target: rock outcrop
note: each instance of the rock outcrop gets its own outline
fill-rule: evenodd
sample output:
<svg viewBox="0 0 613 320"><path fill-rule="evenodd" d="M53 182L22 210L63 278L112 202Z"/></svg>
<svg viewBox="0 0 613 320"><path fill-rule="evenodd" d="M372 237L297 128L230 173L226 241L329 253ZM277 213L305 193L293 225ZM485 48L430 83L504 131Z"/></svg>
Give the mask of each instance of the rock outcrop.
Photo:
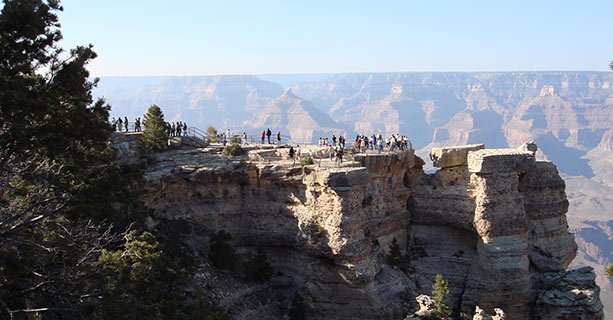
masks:
<svg viewBox="0 0 613 320"><path fill-rule="evenodd" d="M232 235L232 244L238 252L249 252L258 247L264 248L276 273L270 285L229 292L222 286L203 280L202 287L225 298L222 303L235 319L267 318L272 309L279 310L297 293L304 299L308 319L400 319L412 311L415 296L430 293L435 274L443 274L451 286L448 301L456 313L472 314L477 305L491 314L496 307L505 310L507 319L554 319L556 315L582 315L586 319L601 319L602 311L592 272L580 271L582 293L573 292L574 274L564 272L577 249L566 222L567 201L564 190L565 185L552 163L536 161L532 151L465 146L440 151L438 171L432 174L423 172L424 162L410 151L385 154L359 154L339 165L328 159L316 160L316 164L303 167L286 158L284 149L263 150L249 149L247 155L228 159L221 157L219 147L158 153L146 174L146 205L154 210L154 217L181 218L190 222L195 232L193 242L195 251L206 258L206 240L214 231L225 230ZM390 264L389 252L394 238L400 246L405 265ZM269 300L256 299L263 291L270 295ZM204 273L216 273L211 268ZM261 301L248 304L244 301Z"/></svg>
<svg viewBox="0 0 613 320"><path fill-rule="evenodd" d="M536 304L536 319L575 319L579 320L596 319L602 319L603 307L599 300L599 288L595 284L595 275L593 269L588 266L567 272L551 273L544 274L540 279L539 288Z"/></svg>

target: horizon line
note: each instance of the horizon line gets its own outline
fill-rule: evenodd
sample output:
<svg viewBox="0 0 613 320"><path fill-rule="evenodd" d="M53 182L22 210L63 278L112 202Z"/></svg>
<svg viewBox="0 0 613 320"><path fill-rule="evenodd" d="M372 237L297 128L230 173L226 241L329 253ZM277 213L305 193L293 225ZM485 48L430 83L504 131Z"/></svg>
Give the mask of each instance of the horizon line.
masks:
<svg viewBox="0 0 613 320"><path fill-rule="evenodd" d="M102 75L92 76L95 78L133 78L156 77L205 77L228 76L280 76L303 75L348 75L371 74L396 74L441 73L523 73L550 73L563 72L567 73L574 72L585 73L589 72L594 73L613 73L613 71L607 70L507 70L505 71L391 71L353 72L307 72L285 73L237 73L203 74L177 74L173 75L169 74L135 75Z"/></svg>

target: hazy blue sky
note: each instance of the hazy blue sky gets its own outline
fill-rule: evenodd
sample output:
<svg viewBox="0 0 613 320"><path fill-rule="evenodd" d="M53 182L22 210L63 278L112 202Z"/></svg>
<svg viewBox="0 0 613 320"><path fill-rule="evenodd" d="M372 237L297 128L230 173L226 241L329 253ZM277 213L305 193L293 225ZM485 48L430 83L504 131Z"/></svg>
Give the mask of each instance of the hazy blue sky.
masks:
<svg viewBox="0 0 613 320"><path fill-rule="evenodd" d="M60 16L65 46L92 43L99 55L89 68L95 76L123 75L182 75L409 71L502 71L527 70L607 70L608 63L613 57L613 0L591 1L516 1L356 1L313 0L305 1L226 1L177 0L173 1L129 0L63 0L64 11Z"/></svg>

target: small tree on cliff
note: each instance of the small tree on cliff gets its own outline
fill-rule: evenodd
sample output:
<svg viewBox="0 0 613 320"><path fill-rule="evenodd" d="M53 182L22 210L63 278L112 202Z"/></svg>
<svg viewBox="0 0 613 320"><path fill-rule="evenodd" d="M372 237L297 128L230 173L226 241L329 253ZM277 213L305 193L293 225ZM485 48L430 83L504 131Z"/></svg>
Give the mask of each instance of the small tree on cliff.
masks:
<svg viewBox="0 0 613 320"><path fill-rule="evenodd" d="M394 237L391 244L389 247L390 250L388 259L390 264L395 264L401 256L401 251L400 247L396 238Z"/></svg>
<svg viewBox="0 0 613 320"><path fill-rule="evenodd" d="M217 135L218 133L216 129L212 126L208 126L207 131L206 129L207 138L209 142L218 142L218 138Z"/></svg>
<svg viewBox="0 0 613 320"><path fill-rule="evenodd" d="M613 264L609 264L606 268L606 275L609 277L613 277Z"/></svg>
<svg viewBox="0 0 613 320"><path fill-rule="evenodd" d="M451 309L445 302L445 298L449 293L448 281L444 279L442 274L437 274L432 289L432 299L434 303L433 308L433 315L436 319L445 320L450 317L451 313Z"/></svg>
<svg viewBox="0 0 613 320"><path fill-rule="evenodd" d="M164 120L164 116L160 108L154 104L148 110L144 117L143 123L144 125L144 131L141 140L141 147L147 152L158 152L164 150L167 145L167 141L166 124Z"/></svg>
<svg viewBox="0 0 613 320"><path fill-rule="evenodd" d="M214 266L219 269L234 270L236 263L236 259L234 249L230 246L229 242L231 239L231 234L225 231L226 230L222 230L210 237L210 246L209 257Z"/></svg>
<svg viewBox="0 0 613 320"><path fill-rule="evenodd" d="M265 282L269 280L272 274L272 268L269 262L265 253L260 246L258 247L256 253L249 258L243 265L246 278L249 280L256 282L261 283Z"/></svg>

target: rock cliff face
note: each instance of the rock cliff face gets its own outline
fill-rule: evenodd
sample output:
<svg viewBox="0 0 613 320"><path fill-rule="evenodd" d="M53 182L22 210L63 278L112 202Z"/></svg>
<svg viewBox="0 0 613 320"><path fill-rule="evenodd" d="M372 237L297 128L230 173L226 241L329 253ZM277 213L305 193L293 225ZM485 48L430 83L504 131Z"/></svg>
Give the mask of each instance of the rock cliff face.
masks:
<svg viewBox="0 0 613 320"><path fill-rule="evenodd" d="M433 154L441 168L435 174L426 174L422 168L424 162L410 151L397 153L357 155L339 167L327 159L316 161L316 165L302 167L287 160L285 149L249 150L247 156L223 159L215 147L167 152L156 156L146 175L146 205L154 209L154 217L183 218L191 222L195 234L193 244L195 252L206 258L206 240L212 233L223 229L232 234L232 244L240 254L262 247L271 261L276 274L267 285L250 285L233 278L236 288L213 280L234 277L217 273L204 262L200 285L221 301L235 319L272 318L281 316L294 294L302 295L309 319L401 319L415 308L414 298L423 293L430 294L434 276L440 272L450 283L450 302L456 312L472 313L477 305L492 314L495 308L502 308L510 319L558 319L560 315L573 315L572 319L602 319L602 310L592 270L580 270L580 277L564 271L574 256L577 248L566 222L567 201L562 180L553 164L535 161L534 152L511 149L489 150L473 146L434 150ZM390 247L395 238L405 257L403 267L388 263Z"/></svg>

